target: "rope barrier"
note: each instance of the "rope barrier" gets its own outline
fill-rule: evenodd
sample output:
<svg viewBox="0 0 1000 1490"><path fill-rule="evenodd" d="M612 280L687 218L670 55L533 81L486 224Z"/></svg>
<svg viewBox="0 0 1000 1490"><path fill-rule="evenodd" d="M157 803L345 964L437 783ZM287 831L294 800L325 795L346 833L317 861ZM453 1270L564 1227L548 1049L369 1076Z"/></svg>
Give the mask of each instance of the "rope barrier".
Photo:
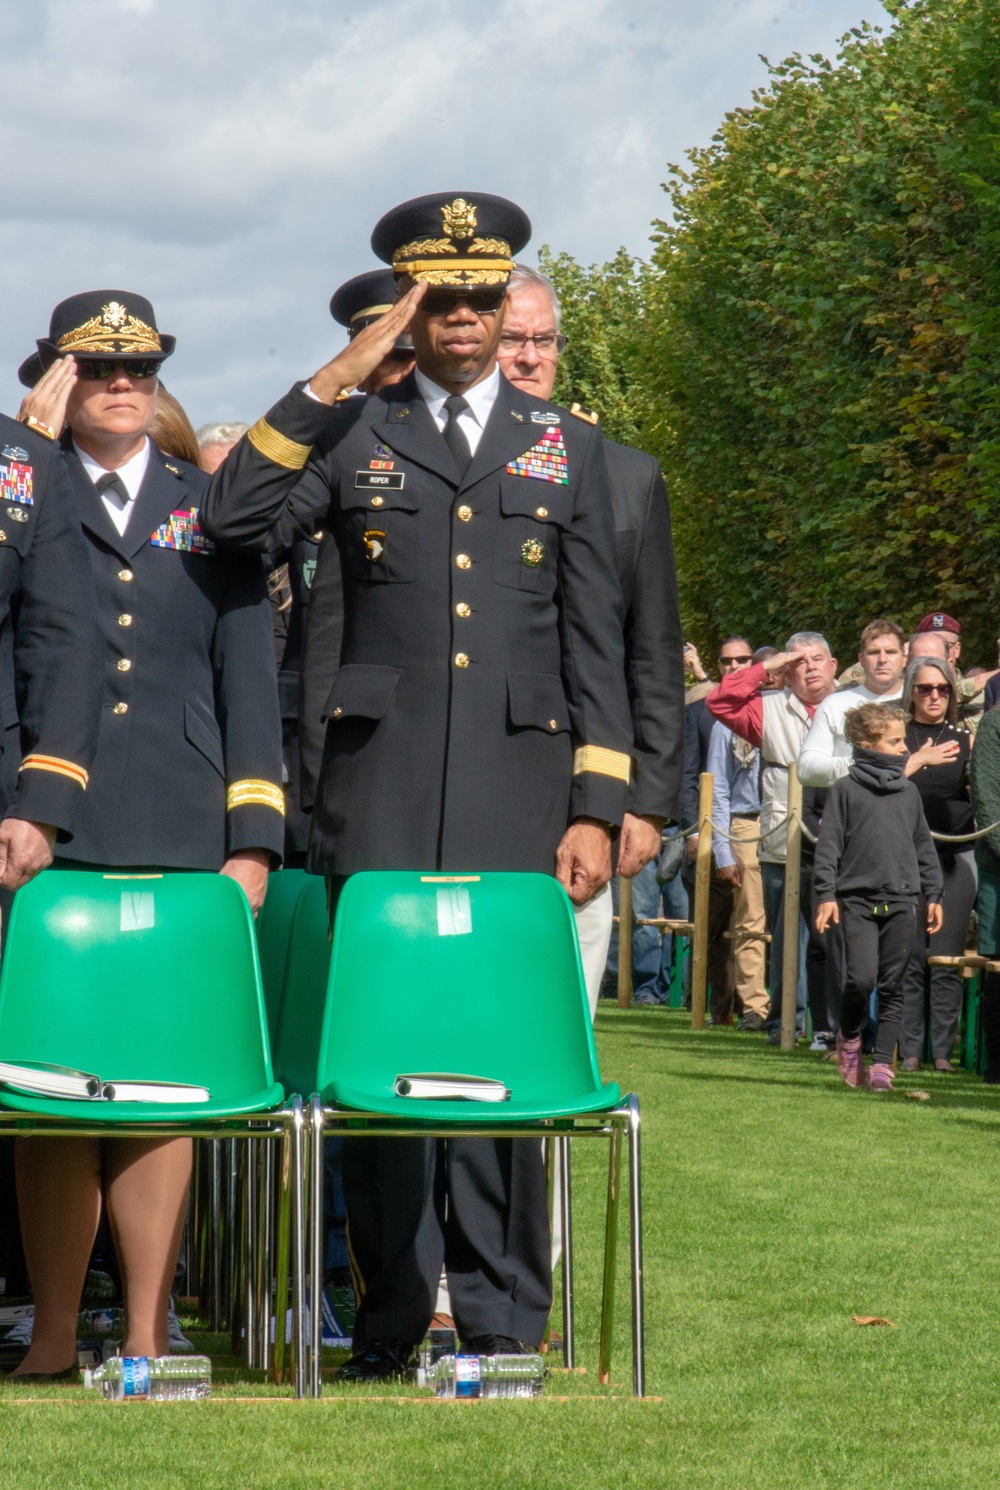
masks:
<svg viewBox="0 0 1000 1490"><path fill-rule="evenodd" d="M760 835L736 837L706 818L705 823L682 831L680 836L686 838L700 831L700 826L709 827L712 832L732 843L737 842L743 844L762 842L773 835L786 829L789 818L785 818L780 822ZM1000 819L992 825L967 835L947 835L931 831L930 836L935 842L950 843L970 843L986 836L1000 828ZM814 846L818 843L818 839L796 813L795 818L804 837Z"/></svg>

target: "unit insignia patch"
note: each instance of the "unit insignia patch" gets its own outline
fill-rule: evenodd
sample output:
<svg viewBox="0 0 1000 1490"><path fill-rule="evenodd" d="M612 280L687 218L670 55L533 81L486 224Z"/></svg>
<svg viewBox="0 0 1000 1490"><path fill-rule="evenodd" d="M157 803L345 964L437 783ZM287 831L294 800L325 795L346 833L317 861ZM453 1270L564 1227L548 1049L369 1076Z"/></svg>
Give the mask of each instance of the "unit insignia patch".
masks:
<svg viewBox="0 0 1000 1490"><path fill-rule="evenodd" d="M386 541L386 530L368 529L363 533L363 540L368 561L372 563L381 563L385 555Z"/></svg>

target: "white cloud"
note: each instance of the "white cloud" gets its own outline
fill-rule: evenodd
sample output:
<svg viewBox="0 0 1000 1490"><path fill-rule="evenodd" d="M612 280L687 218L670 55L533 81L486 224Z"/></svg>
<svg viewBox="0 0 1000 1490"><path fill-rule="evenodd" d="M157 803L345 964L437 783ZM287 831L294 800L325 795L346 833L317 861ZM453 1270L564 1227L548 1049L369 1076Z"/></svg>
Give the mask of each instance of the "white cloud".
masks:
<svg viewBox="0 0 1000 1490"><path fill-rule="evenodd" d="M837 37L862 19L885 20L877 0L704 0L699 7L663 0L357 0L39 0L0 13L0 43L6 60L0 146L5 164L0 246L0 407L17 407L16 367L45 329L54 302L86 287L132 288L153 298L161 327L177 334L180 347L165 372L194 420L254 416L338 347L339 333L325 311L335 285L373 264L368 238L376 218L397 201L435 189L478 189L513 196L533 218L535 248L544 242L589 261L609 257L621 243L644 253L650 221L667 210L660 183L688 146L706 143L726 111L747 101L766 76L757 53L835 52Z"/></svg>

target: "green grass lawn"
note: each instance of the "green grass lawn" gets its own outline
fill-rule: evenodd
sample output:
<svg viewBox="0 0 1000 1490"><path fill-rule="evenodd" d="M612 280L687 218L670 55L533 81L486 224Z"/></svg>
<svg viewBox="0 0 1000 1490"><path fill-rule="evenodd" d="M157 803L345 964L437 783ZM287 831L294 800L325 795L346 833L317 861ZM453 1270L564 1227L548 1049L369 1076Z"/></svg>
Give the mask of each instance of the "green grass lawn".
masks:
<svg viewBox="0 0 1000 1490"><path fill-rule="evenodd" d="M596 1357L604 1144L580 1143L574 1161L579 1357L585 1373L551 1375L541 1402L437 1403L416 1392L327 1389L321 1402L295 1402L219 1359L212 1401L204 1404L110 1405L74 1389L0 1388L0 1484L7 1490L132 1490L259 1490L357 1490L379 1487L539 1490L622 1490L626 1487L745 1490L821 1487L938 1487L942 1490L984 1490L997 1484L1000 1453L1000 1093L965 1075L901 1077L892 1096L842 1088L833 1067L803 1050L785 1057L756 1037L716 1028L694 1035L682 1013L601 1008L598 1030L603 1069L643 1099L648 1402L631 1401L625 1231L620 1244L618 1350L610 1389L596 1383ZM896 1328L858 1328L854 1315L888 1316ZM932 1095L926 1103L906 1099L917 1088Z"/></svg>

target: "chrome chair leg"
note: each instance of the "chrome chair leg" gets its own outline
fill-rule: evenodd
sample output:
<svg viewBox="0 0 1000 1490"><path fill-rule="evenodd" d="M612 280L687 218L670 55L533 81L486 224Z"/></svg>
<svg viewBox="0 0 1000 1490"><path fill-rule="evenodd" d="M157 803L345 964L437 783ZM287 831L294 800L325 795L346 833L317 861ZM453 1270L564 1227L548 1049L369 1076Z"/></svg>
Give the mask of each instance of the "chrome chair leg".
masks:
<svg viewBox="0 0 1000 1490"><path fill-rule="evenodd" d="M242 1329L245 1363L249 1370L259 1365L256 1334L257 1194L257 1172L259 1139L250 1139L241 1146L243 1150L242 1178L243 1184L242 1229L242 1245L233 1249L234 1269L242 1286L233 1289L234 1311L238 1299L242 1318L238 1322L234 1317L234 1354L239 1344L239 1337Z"/></svg>
<svg viewBox="0 0 1000 1490"><path fill-rule="evenodd" d="M209 1304L210 1328L213 1333L219 1333L222 1328L222 1273L223 1217L222 1152L225 1140L212 1140L209 1146L209 1216L208 1235L209 1257Z"/></svg>
<svg viewBox="0 0 1000 1490"><path fill-rule="evenodd" d="M309 1217L310 1253L309 1267L311 1288L310 1395L319 1398L322 1393L323 1248L324 1119L321 1100L315 1093L311 1099L310 1166L311 1172Z"/></svg>
<svg viewBox="0 0 1000 1490"><path fill-rule="evenodd" d="M634 1394L638 1397L645 1396L644 1304L640 1130L641 1122L638 1096L631 1094L628 1099L629 1115L628 1128L629 1150L632 1320L633 1332L633 1374Z"/></svg>
<svg viewBox="0 0 1000 1490"><path fill-rule="evenodd" d="M570 1159L571 1145L568 1136L560 1136L556 1141L559 1153L560 1185L559 1201L560 1205L562 1240L563 1348L564 1367L572 1370L575 1365L575 1338L573 1260L572 1210Z"/></svg>
<svg viewBox="0 0 1000 1490"><path fill-rule="evenodd" d="M272 1140L261 1140L258 1200L258 1264L256 1284L257 1300L257 1353L259 1367L267 1372L270 1366L272 1351L270 1326L272 1313L274 1208L273 1186L274 1172L274 1148Z"/></svg>
<svg viewBox="0 0 1000 1490"><path fill-rule="evenodd" d="M284 1381L286 1358L286 1322L288 1310L291 1215L293 1204L293 1153L294 1141L291 1124L286 1124L281 1138L277 1231L277 1248L274 1313L275 1317L275 1335L273 1356L272 1379L276 1384Z"/></svg>
<svg viewBox="0 0 1000 1490"><path fill-rule="evenodd" d="M603 1287L599 1357L599 1381L607 1385L610 1377L614 1322L618 1222L623 1119L615 1113L611 1118Z"/></svg>
<svg viewBox="0 0 1000 1490"><path fill-rule="evenodd" d="M296 1095L293 1099L292 1184L292 1212L294 1393L297 1398L305 1397L307 1390L305 1273L306 1269L306 1247L304 1222L307 1138L306 1126L301 1098Z"/></svg>

